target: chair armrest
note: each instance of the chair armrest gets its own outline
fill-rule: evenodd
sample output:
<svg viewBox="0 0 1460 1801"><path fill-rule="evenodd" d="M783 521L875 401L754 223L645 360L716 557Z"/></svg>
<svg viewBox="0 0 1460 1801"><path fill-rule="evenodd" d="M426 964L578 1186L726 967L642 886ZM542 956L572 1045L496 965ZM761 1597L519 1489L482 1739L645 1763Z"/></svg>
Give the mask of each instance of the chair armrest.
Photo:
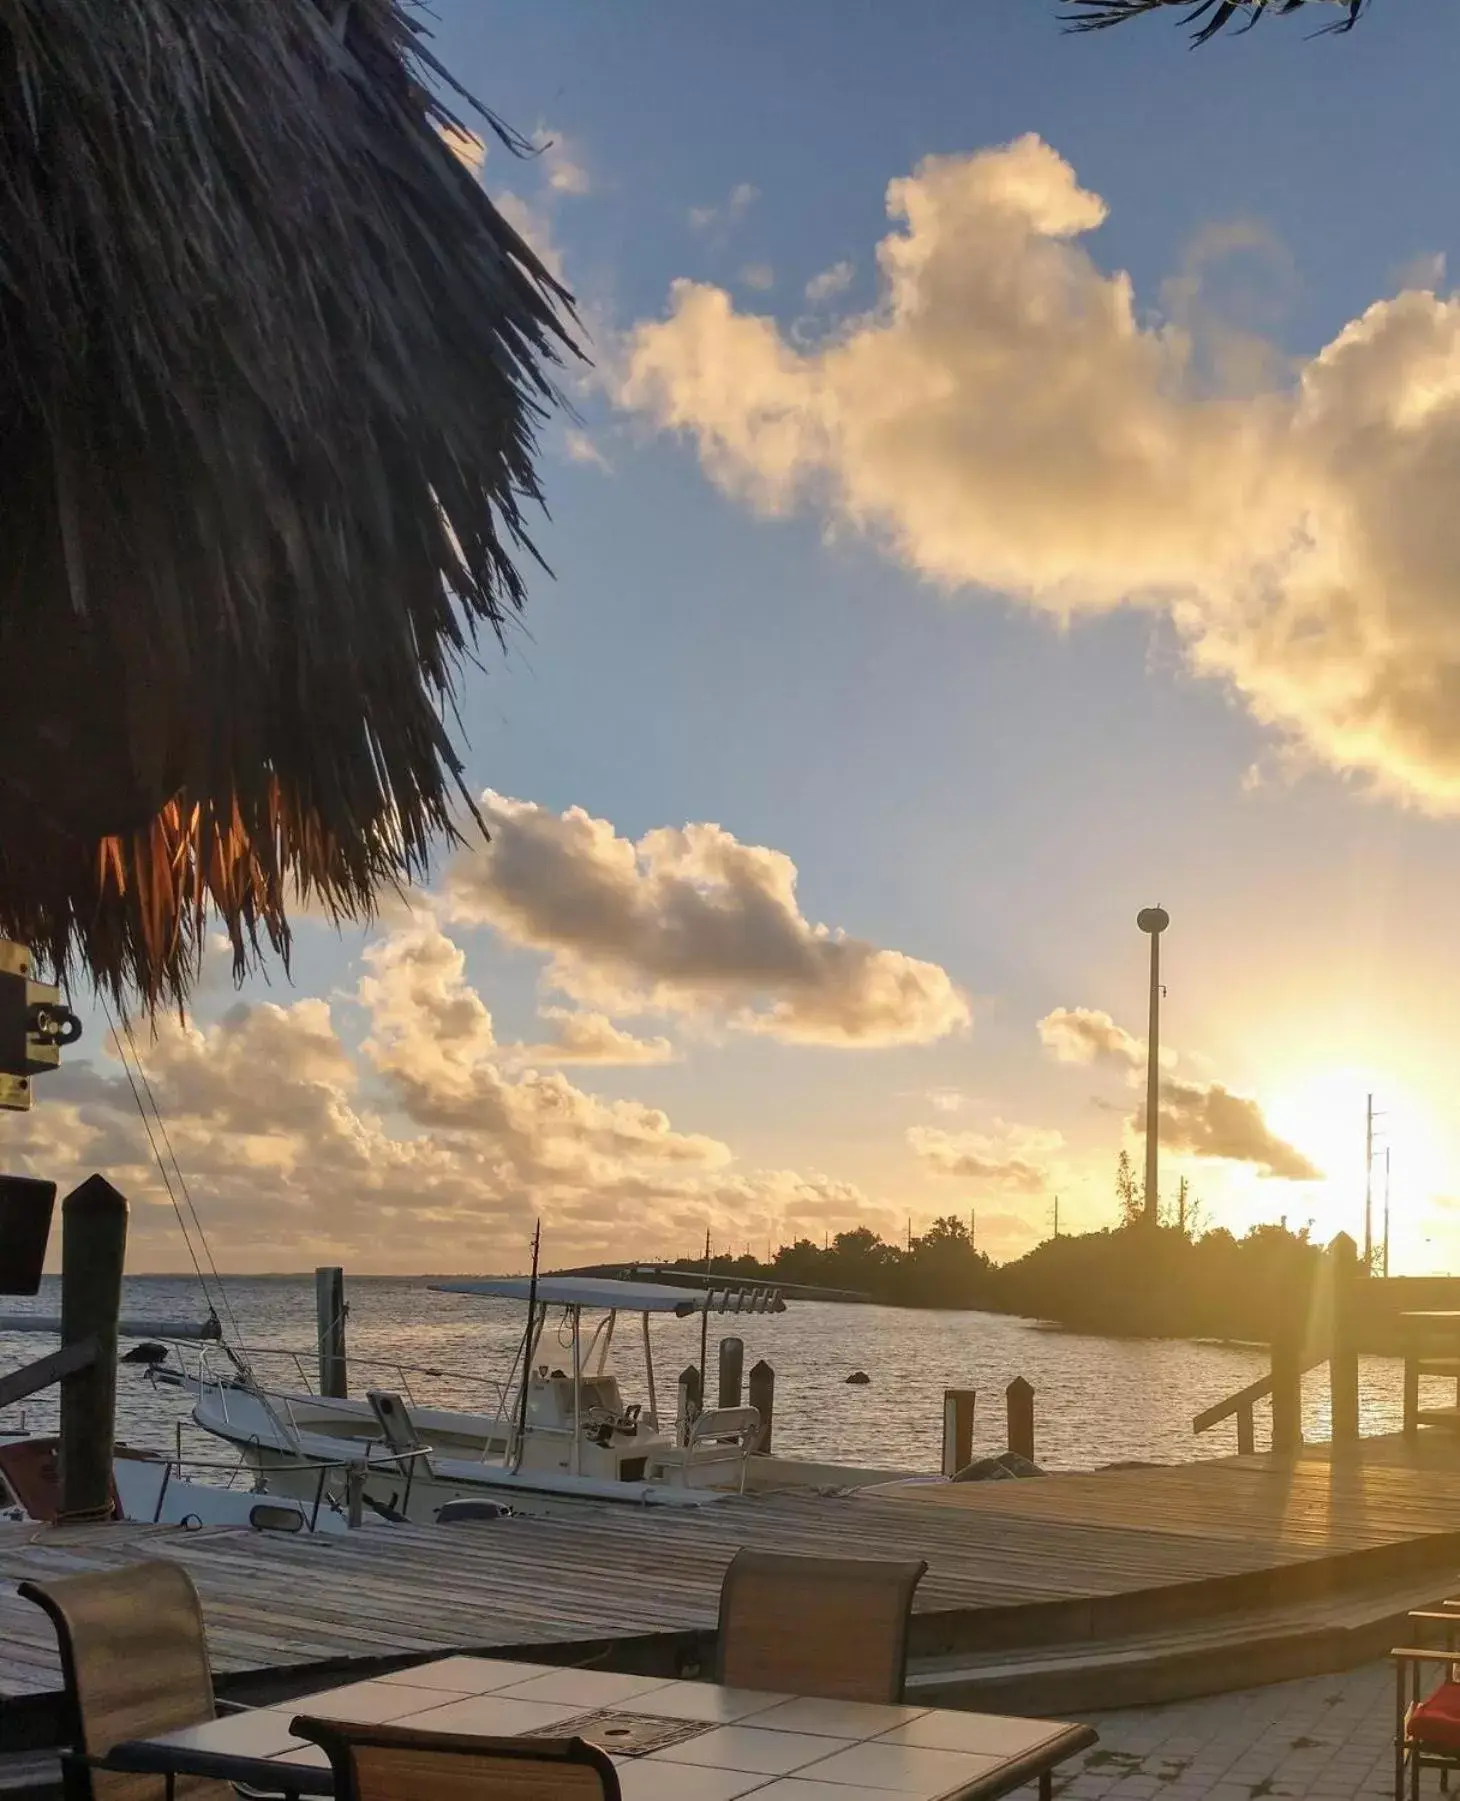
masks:
<svg viewBox="0 0 1460 1801"><path fill-rule="evenodd" d="M215 1707L218 1714L222 1716L254 1711L253 1707L249 1704L224 1699L215 1698Z"/></svg>
<svg viewBox="0 0 1460 1801"><path fill-rule="evenodd" d="M1460 1662L1460 1650L1434 1646L1432 1647L1394 1647L1389 1654L1394 1660L1413 1662L1427 1662L1455 1663Z"/></svg>

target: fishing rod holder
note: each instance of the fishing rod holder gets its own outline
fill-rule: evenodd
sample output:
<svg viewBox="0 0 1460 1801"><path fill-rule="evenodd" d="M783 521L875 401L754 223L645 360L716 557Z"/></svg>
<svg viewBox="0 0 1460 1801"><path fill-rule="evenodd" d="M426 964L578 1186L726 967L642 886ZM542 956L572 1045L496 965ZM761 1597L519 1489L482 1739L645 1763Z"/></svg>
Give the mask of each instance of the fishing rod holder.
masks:
<svg viewBox="0 0 1460 1801"><path fill-rule="evenodd" d="M31 1107L31 1078L59 1067L61 1050L79 1040L83 1028L76 1014L62 1002L58 986L33 980L31 953L27 947L0 938L0 1109L24 1111Z"/></svg>

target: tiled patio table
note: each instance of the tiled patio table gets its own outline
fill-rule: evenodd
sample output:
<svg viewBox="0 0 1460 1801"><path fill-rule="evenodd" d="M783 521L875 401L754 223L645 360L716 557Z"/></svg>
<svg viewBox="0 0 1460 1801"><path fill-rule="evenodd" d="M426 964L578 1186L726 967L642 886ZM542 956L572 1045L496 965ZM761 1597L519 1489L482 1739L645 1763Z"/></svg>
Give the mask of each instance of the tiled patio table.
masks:
<svg viewBox="0 0 1460 1801"><path fill-rule="evenodd" d="M332 1774L322 1751L291 1733L295 1715L484 1736L582 1737L601 1746L616 1762L625 1801L829 1801L990 1801L1034 1780L1047 1798L1054 1768L1097 1740L1089 1726L922 1707L838 1701L725 1688L713 1684L466 1656L454 1657L115 1747L107 1763L114 1768L158 1774L209 1776L297 1797L332 1795Z"/></svg>

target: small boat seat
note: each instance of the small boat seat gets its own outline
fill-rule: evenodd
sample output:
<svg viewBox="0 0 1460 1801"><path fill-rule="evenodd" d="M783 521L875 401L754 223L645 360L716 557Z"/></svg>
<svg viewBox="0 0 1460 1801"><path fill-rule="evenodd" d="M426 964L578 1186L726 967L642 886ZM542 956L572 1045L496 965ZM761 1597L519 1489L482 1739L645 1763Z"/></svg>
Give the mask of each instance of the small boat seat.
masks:
<svg viewBox="0 0 1460 1801"><path fill-rule="evenodd" d="M409 1480L418 1468L428 1477L433 1474L429 1452L430 1448L419 1436L402 1397L395 1392L372 1389L367 1391L367 1400L381 1430L382 1443L397 1456L397 1470Z"/></svg>

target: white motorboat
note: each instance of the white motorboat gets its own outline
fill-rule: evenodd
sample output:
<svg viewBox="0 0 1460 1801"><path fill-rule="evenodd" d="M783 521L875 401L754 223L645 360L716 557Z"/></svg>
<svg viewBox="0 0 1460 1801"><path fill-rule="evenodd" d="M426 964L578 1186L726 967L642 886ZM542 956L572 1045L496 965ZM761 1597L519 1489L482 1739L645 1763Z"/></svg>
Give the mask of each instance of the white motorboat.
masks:
<svg viewBox="0 0 1460 1801"><path fill-rule="evenodd" d="M763 1422L754 1407L703 1408L678 1385L672 1411L664 1410L654 1368L650 1320L663 1315L704 1320L708 1314L779 1313L786 1304L776 1289L758 1285L693 1288L602 1278L544 1276L433 1283L438 1292L526 1302L529 1317L506 1381L494 1389L494 1405L480 1413L427 1406L400 1392L374 1388L361 1400L264 1385L240 1358L223 1372L202 1351L194 1371L155 1369L151 1379L190 1387L195 1394L194 1421L235 1448L269 1492L313 1503L321 1492L338 1508L343 1488L353 1485L361 1508L380 1517L424 1523L476 1511L554 1512L584 1500L676 1507L703 1506L744 1490ZM639 1317L648 1389L642 1401L625 1401L610 1357L620 1315ZM561 1363L544 1354L544 1327L552 1309L563 1311ZM338 1472L320 1488L320 1470Z"/></svg>

